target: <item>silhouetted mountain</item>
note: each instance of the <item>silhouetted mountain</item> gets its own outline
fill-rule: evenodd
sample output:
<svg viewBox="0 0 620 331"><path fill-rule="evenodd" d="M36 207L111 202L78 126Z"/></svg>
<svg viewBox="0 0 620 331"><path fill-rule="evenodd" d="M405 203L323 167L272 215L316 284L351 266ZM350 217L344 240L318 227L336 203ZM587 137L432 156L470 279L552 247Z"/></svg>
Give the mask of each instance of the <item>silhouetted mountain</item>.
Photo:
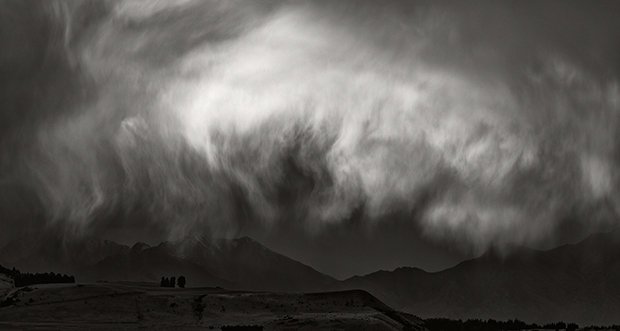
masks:
<svg viewBox="0 0 620 331"><path fill-rule="evenodd" d="M121 245L112 241L89 238L78 240L61 240L56 235L43 233L27 238L20 238L10 242L0 249L0 262L7 266L16 267L25 272L36 272L42 270L55 272L76 274L85 267L93 264L109 256L128 252L130 248L125 245Z"/></svg>
<svg viewBox="0 0 620 331"><path fill-rule="evenodd" d="M232 283L216 276L203 266L191 262L177 256L176 250L164 243L154 247L141 243L137 243L129 249L106 257L93 265L86 267L82 267L79 273L80 280L84 281L107 280L117 280L140 281L158 282L162 276L175 275L185 275L189 280L189 286L232 286Z"/></svg>
<svg viewBox="0 0 620 331"><path fill-rule="evenodd" d="M235 239L208 240L204 238L190 238L174 242L165 242L152 247L144 243L136 243L131 247L108 241L85 240L69 242L48 239L31 242L14 242L7 245L0 253L0 263L25 270L46 270L75 274L78 281L85 282L100 280L119 280L159 282L162 276L184 275L189 286L217 286L253 290L288 291L310 291L324 289L331 286L336 280L319 272L308 266L272 251L248 237Z"/></svg>
<svg viewBox="0 0 620 331"><path fill-rule="evenodd" d="M271 250L248 237L244 237L239 239L211 241L200 238L188 239L174 244L181 256L196 264L204 266L221 277L231 281L238 287L245 289L277 291L316 291L324 289L336 282L333 278L323 274L308 266Z"/></svg>
<svg viewBox="0 0 620 331"><path fill-rule="evenodd" d="M577 244L565 245L549 251L540 251L522 248L515 249L507 256L491 251L478 258L466 261L440 272L430 273L420 269L403 267L392 271L380 271L363 276L358 276L339 282L301 263L274 252L250 238L210 240L198 237L174 242L165 242L153 247L140 242L131 247L107 241L86 240L82 242L65 243L52 241L40 241L7 245L0 253L0 263L25 270L31 269L74 273L78 281L111 280L122 280L158 282L162 276L186 275L188 286L216 286L252 290L285 291L319 291L331 289L362 289L371 293L390 306L424 317L517 319L541 323L560 320L577 322L581 324L611 324L619 322L620 300L620 232L594 235Z"/></svg>
<svg viewBox="0 0 620 331"><path fill-rule="evenodd" d="M490 252L478 258L466 261L441 272L430 273L414 268L399 268L391 272L381 271L363 276L355 276L340 283L339 289L365 289L393 307L417 314L422 317L479 318L509 319L516 318L532 322L544 322L562 320L586 324L595 323L611 324L620 322L620 232L594 235L577 244L565 245L549 251L518 249L507 256Z"/></svg>

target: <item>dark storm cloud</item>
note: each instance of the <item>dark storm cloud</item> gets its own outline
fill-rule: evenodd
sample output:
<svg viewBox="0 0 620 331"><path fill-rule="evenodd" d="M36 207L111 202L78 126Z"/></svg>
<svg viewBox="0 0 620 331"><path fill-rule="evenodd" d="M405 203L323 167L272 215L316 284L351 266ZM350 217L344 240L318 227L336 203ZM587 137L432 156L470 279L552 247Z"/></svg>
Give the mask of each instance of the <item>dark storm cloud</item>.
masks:
<svg viewBox="0 0 620 331"><path fill-rule="evenodd" d="M108 229L146 227L176 238L198 231L228 236L250 223L271 228L290 221L313 233L350 220L359 212L369 228L391 214L403 215L427 236L452 239L478 249L493 244L532 242L549 237L565 218L582 219L593 226L615 220L618 209L618 145L620 30L615 3L443 2L306 1L292 2L208 1L133 1L93 2L9 2L2 7L2 45L11 50L2 54L2 133L2 196L18 188L18 198L2 199L5 215L20 215L24 202L40 212L45 224L56 224L70 233L104 232Z"/></svg>

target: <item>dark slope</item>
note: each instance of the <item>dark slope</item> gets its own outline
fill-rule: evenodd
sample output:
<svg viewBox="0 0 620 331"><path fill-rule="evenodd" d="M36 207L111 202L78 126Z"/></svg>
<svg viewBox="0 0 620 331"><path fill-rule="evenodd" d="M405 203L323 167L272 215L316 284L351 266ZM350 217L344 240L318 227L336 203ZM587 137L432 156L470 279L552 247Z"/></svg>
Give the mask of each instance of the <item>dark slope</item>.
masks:
<svg viewBox="0 0 620 331"><path fill-rule="evenodd" d="M67 241L58 239L54 234L40 234L24 239L17 239L9 243L0 249L0 263L6 266L15 267L25 272L31 272L46 271L75 274L84 268L112 255L125 254L130 251L130 247L106 240L99 240L91 238L87 238L80 240Z"/></svg>
<svg viewBox="0 0 620 331"><path fill-rule="evenodd" d="M130 250L109 256L91 266L82 268L79 273L80 281L111 280L122 280L137 281L158 282L162 276L170 277L184 275L189 281L187 286L232 286L232 283L214 275L204 267L177 256L176 251L164 243L154 247L138 242Z"/></svg>
<svg viewBox="0 0 620 331"><path fill-rule="evenodd" d="M259 325L268 330L425 330L423 321L412 315L393 310L368 293L360 290L304 294L300 293L249 292L212 288L168 289L142 284L124 283L101 283L78 286L70 285L59 287L42 287L15 291L15 299L0 310L0 329L19 330L59 329L64 330L108 330L112 329L195 330L219 329L226 325ZM197 314L196 305L201 304L202 312Z"/></svg>
<svg viewBox="0 0 620 331"><path fill-rule="evenodd" d="M452 268L432 274L416 268L400 268L391 272L381 271L364 276L347 279L340 284L338 288L347 289L360 288L368 291L395 308L411 312L424 317L440 316L454 318L487 318L504 319L517 318L533 322L564 320L582 323L620 323L620 233L596 234L577 244L567 245L548 251L518 249L505 258L491 252L478 258L463 262Z"/></svg>
<svg viewBox="0 0 620 331"><path fill-rule="evenodd" d="M211 241L200 239L189 239L174 244L180 256L199 265L204 266L221 277L231 281L239 288L258 290L281 291L317 291L331 286L336 280L319 272L312 268L269 249L249 237L244 237L239 239Z"/></svg>
<svg viewBox="0 0 620 331"><path fill-rule="evenodd" d="M42 270L75 274L78 281L119 280L159 282L161 276L175 276L184 275L188 281L188 286L216 286L252 290L285 291L318 291L332 286L336 280L319 272L304 264L272 251L254 240L245 237L236 239L207 240L203 238L191 238L174 242L165 242L153 247L140 243L130 247L109 241L85 240L70 242L64 242L48 238L44 240L18 241L8 244L0 252L0 263L27 271L37 271Z"/></svg>

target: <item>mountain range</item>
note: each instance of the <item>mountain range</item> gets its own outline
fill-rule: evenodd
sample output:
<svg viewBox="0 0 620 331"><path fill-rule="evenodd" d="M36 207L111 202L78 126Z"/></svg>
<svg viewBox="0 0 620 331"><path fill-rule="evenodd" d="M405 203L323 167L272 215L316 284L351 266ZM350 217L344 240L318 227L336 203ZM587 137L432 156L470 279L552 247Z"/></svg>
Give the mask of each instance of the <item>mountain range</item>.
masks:
<svg viewBox="0 0 620 331"><path fill-rule="evenodd" d="M396 309L412 312L421 317L478 318L511 319L516 318L530 322L569 321L585 324L617 324L620 320L620 231L596 234L578 243L565 245L546 251L541 251L523 248L515 249L507 257L492 250L478 258L466 261L446 270L431 273L420 269L405 267L390 271L379 271L363 276L356 276L338 283L338 289L357 288L366 290Z"/></svg>
<svg viewBox="0 0 620 331"><path fill-rule="evenodd" d="M492 250L477 258L462 262L455 266L439 272L427 272L419 268L404 267L389 271L379 271L363 276L356 276L340 281L299 262L271 250L250 238L208 240L204 238L189 238L175 242L166 242L153 246L143 243L127 246L108 241L86 240L75 242L40 240L10 243L0 250L0 264L28 271L50 271L74 274L79 282L126 280L156 282L163 276L186 276L189 286L217 286L233 289L285 292L305 292L361 289L369 292L391 307L422 317L518 319L541 323L560 320L588 324L618 324L620 320L620 231L592 235L579 243L566 245L545 251L516 247L507 256Z"/></svg>
<svg viewBox="0 0 620 331"><path fill-rule="evenodd" d="M11 242L0 251L0 264L17 268L23 271L33 271L42 270L73 274L79 282L91 282L100 280L117 281L135 281L158 282L164 276L185 276L189 286L218 286L233 289L298 292L315 291L327 288L337 281L333 278L323 274L308 266L270 250L249 237L233 239L208 240L204 238L189 238L174 242L163 242L155 246L142 243L137 243L132 246L123 245L110 241L85 240L67 242L45 239Z"/></svg>

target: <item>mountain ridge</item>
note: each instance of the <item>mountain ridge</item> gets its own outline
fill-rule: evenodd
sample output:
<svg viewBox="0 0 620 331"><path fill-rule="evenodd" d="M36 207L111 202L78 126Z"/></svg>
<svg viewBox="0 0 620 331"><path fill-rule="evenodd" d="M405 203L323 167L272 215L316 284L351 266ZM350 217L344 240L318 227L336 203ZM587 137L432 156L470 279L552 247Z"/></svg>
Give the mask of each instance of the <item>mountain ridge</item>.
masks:
<svg viewBox="0 0 620 331"><path fill-rule="evenodd" d="M159 282L160 277L184 274L188 280L188 286L218 286L237 289L274 291L319 291L328 287L337 280L309 266L271 250L257 241L247 236L233 239L211 239L196 236L175 241L165 241L153 246L139 241L131 246L119 244L108 240L99 241L89 238L73 242L66 242L50 239L8 243L0 251L0 262L27 271L35 271L42 270L74 274L79 281L120 280Z"/></svg>
<svg viewBox="0 0 620 331"><path fill-rule="evenodd" d="M39 241L40 245L27 243L31 253L23 251L18 254L23 265L46 259L49 265L57 264L66 270L53 269L44 271L65 272L75 274L78 281L123 280L158 282L161 276L185 275L189 286L218 286L231 289L284 292L316 292L360 289L370 293L391 307L423 317L474 318L490 318L501 320L517 318L531 322L548 322L552 320L569 320L584 324L612 324L620 322L615 311L620 310L620 230L607 233L594 234L581 241L546 250L519 248L508 254L496 251L490 251L476 258L463 261L447 269L431 272L415 267L401 267L390 270L381 270L340 280L321 273L309 266L271 250L252 238L218 239L196 236L174 241L167 241L154 245L138 242L130 246L108 241L95 241L87 240L83 243L62 244ZM4 261L10 253L3 249L0 253L0 263L25 269L17 258L12 264ZM580 308L585 304L596 308L597 314L584 315ZM87 265L80 265L90 257L102 257ZM14 248L20 246L13 244L4 247Z"/></svg>
<svg viewBox="0 0 620 331"><path fill-rule="evenodd" d="M340 289L358 288L368 291L390 306L424 317L445 317L457 319L476 318L508 319L517 318L533 322L547 322L551 320L569 320L584 324L604 323L609 324L619 323L620 317L616 315L620 308L620 231L613 231L608 233L594 234L577 243L563 245L549 250L539 250L524 248L504 256L495 252L488 252L477 258L466 260L450 268L431 273L418 268L397 268L392 271L380 271L362 276L355 276L342 281L336 286ZM584 314L582 308L584 304L597 308L597 314Z"/></svg>

